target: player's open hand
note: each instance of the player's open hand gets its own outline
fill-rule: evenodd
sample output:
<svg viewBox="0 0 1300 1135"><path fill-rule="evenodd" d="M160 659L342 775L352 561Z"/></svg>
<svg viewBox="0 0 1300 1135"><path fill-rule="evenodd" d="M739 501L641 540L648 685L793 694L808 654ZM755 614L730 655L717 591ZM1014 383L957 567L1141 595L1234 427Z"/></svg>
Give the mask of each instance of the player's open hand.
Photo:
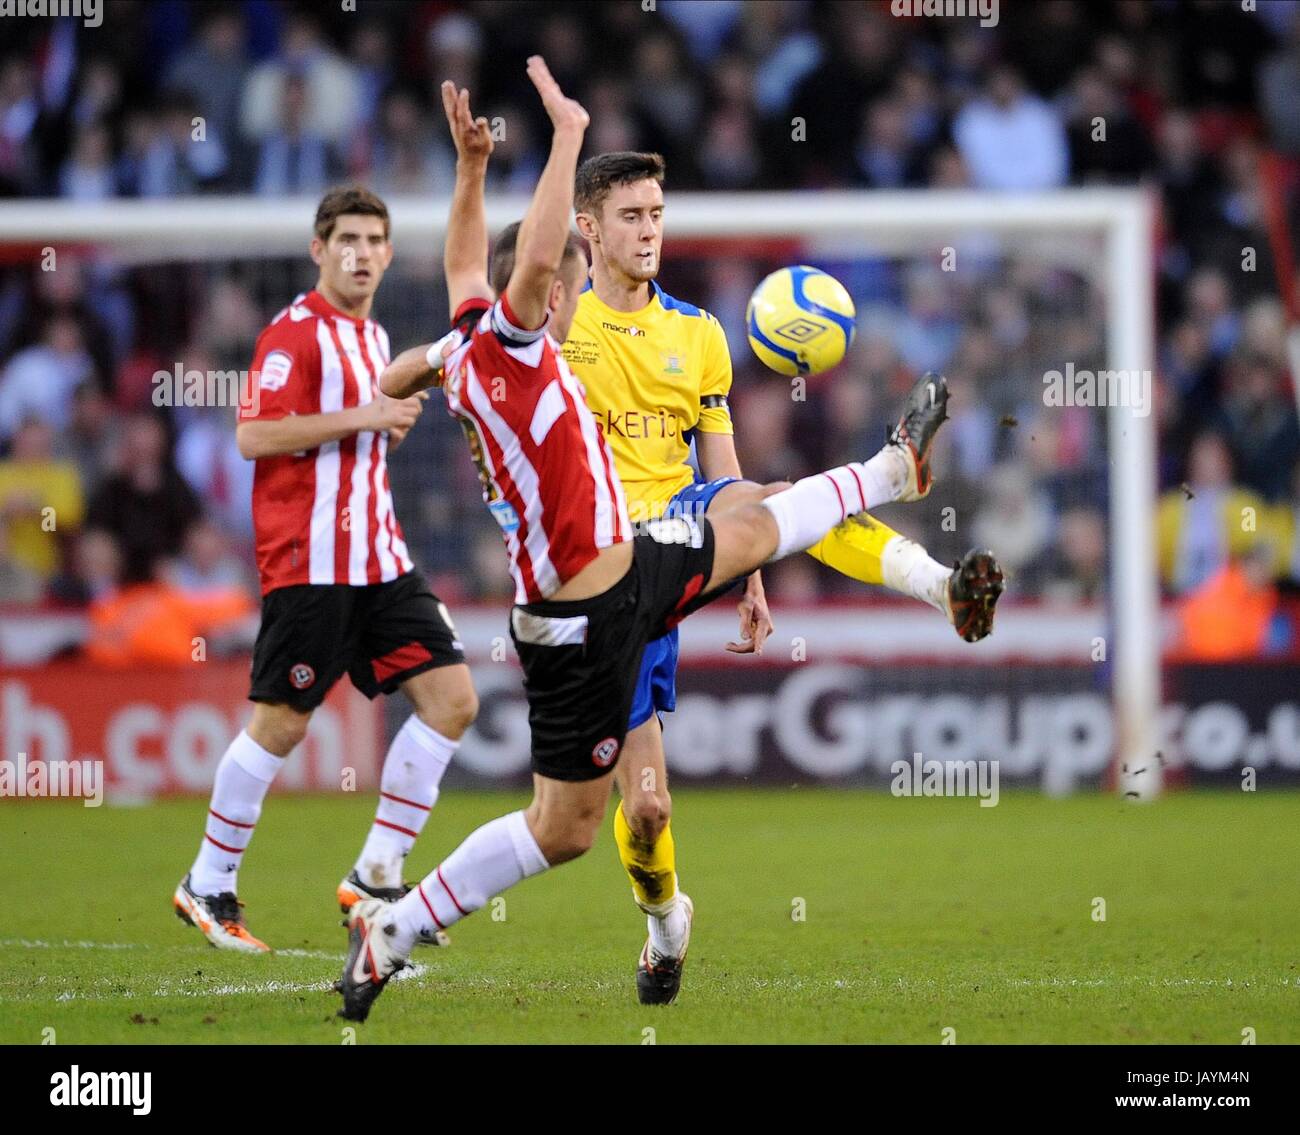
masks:
<svg viewBox="0 0 1300 1135"><path fill-rule="evenodd" d="M454 83L448 80L441 83L441 93L445 112L458 158L464 160L476 160L485 162L494 149L494 143L487 119L481 116L477 118L472 116L469 105L469 93L467 89L457 89Z"/></svg>
<svg viewBox="0 0 1300 1135"><path fill-rule="evenodd" d="M755 572L748 582L744 596L738 605L740 621L740 640L726 644L727 651L734 653L752 653L761 655L764 643L774 629L760 576Z"/></svg>
<svg viewBox="0 0 1300 1135"><path fill-rule="evenodd" d="M536 88L557 133L583 135L590 121L587 111L576 101L564 95L542 57L535 55L527 60L527 73Z"/></svg>

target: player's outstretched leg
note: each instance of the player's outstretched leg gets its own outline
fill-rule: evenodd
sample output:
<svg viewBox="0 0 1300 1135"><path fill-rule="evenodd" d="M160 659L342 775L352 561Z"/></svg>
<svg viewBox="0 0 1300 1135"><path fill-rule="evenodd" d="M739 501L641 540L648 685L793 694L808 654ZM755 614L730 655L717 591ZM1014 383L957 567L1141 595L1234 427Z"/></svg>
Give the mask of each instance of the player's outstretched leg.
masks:
<svg viewBox="0 0 1300 1135"><path fill-rule="evenodd" d="M995 605L1003 589L1002 573L990 551L973 549L951 570L929 556L925 549L864 512L852 516L807 550L811 555L844 574L919 599L943 613L963 640L974 643L991 633ZM917 467L917 496L903 496L900 501L926 496L934 480L928 461L930 443L947 415L948 388L944 377L929 371L912 387L904 412L890 436L890 443L914 448Z"/></svg>
<svg viewBox="0 0 1300 1135"><path fill-rule="evenodd" d="M810 548L848 518L889 502L918 500L927 495L934 481L928 461L935 436L946 415L947 385L943 377L928 373L913 387L901 418L884 446L866 462L854 462L804 478L761 500L729 509L710 520L715 538L713 571L698 600L686 606L687 613L711 600L719 589L764 564Z"/></svg>
<svg viewBox="0 0 1300 1135"><path fill-rule="evenodd" d="M1002 572L991 552L973 549L952 570L935 561L922 547L867 516L870 509L889 502L919 500L928 494L934 482L929 457L937 431L947 417L948 387L943 376L928 372L911 389L904 410L884 447L866 463L853 463L807 478L777 492L760 493L760 498L709 515L716 539L714 572L705 594L769 561L807 549L823 561L828 547L841 554L846 542L829 539L856 530L866 534L866 542L853 551L859 563L871 559L878 577L870 580L924 601L944 615L966 642L977 641L991 632L995 606L1004 588Z"/></svg>
<svg viewBox="0 0 1300 1135"><path fill-rule="evenodd" d="M685 606L686 614L711 600L724 586L767 562L808 549L851 517L888 502L917 500L927 495L934 482L929 460L934 438L946 416L947 386L942 376L927 374L913 387L900 420L883 448L866 462L850 464L807 477L788 488L710 518L715 540L713 571L698 599ZM926 560L935 567L932 602L952 618L960 633L971 641L987 633L1002 583L1001 572L990 552L970 552L954 573L938 567L917 545L905 542L919 554L912 566Z"/></svg>

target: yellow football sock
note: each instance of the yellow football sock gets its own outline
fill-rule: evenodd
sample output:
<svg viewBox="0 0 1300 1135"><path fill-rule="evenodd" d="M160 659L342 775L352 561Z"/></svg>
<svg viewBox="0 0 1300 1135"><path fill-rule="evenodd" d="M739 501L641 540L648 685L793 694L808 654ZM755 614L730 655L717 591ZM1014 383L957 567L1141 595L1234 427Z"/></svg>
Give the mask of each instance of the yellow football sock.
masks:
<svg viewBox="0 0 1300 1135"><path fill-rule="evenodd" d="M886 544L899 534L867 513L861 513L850 518L833 529L819 542L808 549L808 554L844 575L865 583L879 585L884 583L882 556Z"/></svg>
<svg viewBox="0 0 1300 1135"><path fill-rule="evenodd" d="M675 850L670 824L666 824L658 838L651 843L639 839L633 832L626 819L621 802L615 813L614 834L621 862L631 881L637 903L650 914L674 897L676 893Z"/></svg>

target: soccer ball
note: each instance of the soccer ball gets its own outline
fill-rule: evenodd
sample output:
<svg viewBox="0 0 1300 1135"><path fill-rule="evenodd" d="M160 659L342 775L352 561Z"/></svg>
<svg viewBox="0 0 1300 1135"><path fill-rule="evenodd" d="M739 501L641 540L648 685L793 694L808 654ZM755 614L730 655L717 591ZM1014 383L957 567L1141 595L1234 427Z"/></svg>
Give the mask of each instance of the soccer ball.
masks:
<svg viewBox="0 0 1300 1135"><path fill-rule="evenodd" d="M757 357L772 370L788 376L817 374L835 366L844 356L855 335L855 310L851 297L838 280L821 270L807 266L793 266L780 269L762 280L751 295L746 314L748 340Z"/></svg>

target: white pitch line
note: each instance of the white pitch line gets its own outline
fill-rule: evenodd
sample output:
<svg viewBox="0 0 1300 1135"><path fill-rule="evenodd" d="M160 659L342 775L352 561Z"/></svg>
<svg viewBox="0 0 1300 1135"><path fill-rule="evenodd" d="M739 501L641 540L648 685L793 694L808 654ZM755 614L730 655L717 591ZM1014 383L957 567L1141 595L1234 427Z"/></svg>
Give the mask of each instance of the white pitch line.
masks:
<svg viewBox="0 0 1300 1135"><path fill-rule="evenodd" d="M69 990L61 992L53 999L57 1002L81 1001L86 1002L108 1002L141 998L163 999L176 997L195 998L214 996L236 996L250 994L320 992L332 989L332 983L326 981L307 983L269 981L263 982L218 985L211 988L185 989L168 986L162 986L149 991L124 990L113 994L87 994ZM12 1003L29 1002L37 999L0 998L0 1003Z"/></svg>
<svg viewBox="0 0 1300 1135"><path fill-rule="evenodd" d="M135 943L104 943L100 942L64 940L56 942L26 939L2 939L0 943L0 947L7 948L51 949L63 948L116 950L147 949L146 945Z"/></svg>
<svg viewBox="0 0 1300 1135"><path fill-rule="evenodd" d="M1163 978L1134 975L1120 978L990 978L991 982L1024 987L1059 988L1103 988L1136 984L1167 987L1249 987L1250 981L1238 982L1231 978ZM84 940L0 939L0 948L173 951L204 952L199 946L159 946L142 943L99 942ZM801 988L806 985L829 984L832 988L870 987L879 985L881 980L815 978L775 979L753 978L752 983L758 987ZM345 954L295 948L272 950L272 955L340 962ZM903 987L938 988L945 984L933 979L913 979L901 976L893 979L892 984ZM426 967L417 963L398 974L393 980L406 980L426 973ZM1300 978L1280 977L1275 980L1280 985L1300 985ZM484 976L482 982L496 984Z"/></svg>
<svg viewBox="0 0 1300 1135"><path fill-rule="evenodd" d="M334 953L293 948L286 949L273 949L273 954L278 956L325 960L336 962L341 962L346 955L342 952Z"/></svg>
<svg viewBox="0 0 1300 1135"><path fill-rule="evenodd" d="M1138 986L1173 988L1197 988L1250 989L1253 982L1222 978L1160 978L1135 976L1118 978L987 978L991 987L999 984L1025 988L1060 989L1116 988ZM297 983L271 980L267 982L226 985L208 989L170 989L164 986L147 995L127 990L110 997L88 996L68 990L56 996L56 1001L128 999L139 996L170 997L190 997L322 991L332 988L331 982ZM0 948L173 951L199 952L199 947L173 946L158 947L143 943L122 943L81 940L0 939ZM758 989L775 988L800 990L805 988L862 989L881 988L881 982L858 979L756 979L750 983ZM290 948L272 952L281 956L340 962L344 954ZM897 977L890 984L896 988L932 990L950 987L953 983ZM426 976L429 968L417 962L394 976L395 981L417 980ZM1300 987L1300 978L1280 977L1273 982L1286 987ZM476 980L487 986L495 987L497 983L485 976ZM15 1003L32 999L0 998L0 1003ZM598 982L591 988L604 989L604 984ZM1266 978L1260 985L1270 984Z"/></svg>
<svg viewBox="0 0 1300 1135"><path fill-rule="evenodd" d="M201 951L198 946L156 946L143 943L120 943L71 940L52 941L25 939L2 939L0 943L0 948L57 949L110 950L181 951L192 952ZM345 954L293 948L271 951L275 955L340 962Z"/></svg>
<svg viewBox="0 0 1300 1135"><path fill-rule="evenodd" d="M109 1002L140 999L197 998L276 994L289 994L333 991L333 981L301 982L270 980L259 982L225 983L210 987L179 987L173 984L163 984L146 990L120 989L112 993L103 994L64 990L51 999L55 1002ZM428 967L418 963L410 966L394 977L395 981L418 981L428 975ZM31 997L9 998L0 997L0 1004L25 1004L38 1003L45 999ZM100 979L103 984L121 985L121 978Z"/></svg>

